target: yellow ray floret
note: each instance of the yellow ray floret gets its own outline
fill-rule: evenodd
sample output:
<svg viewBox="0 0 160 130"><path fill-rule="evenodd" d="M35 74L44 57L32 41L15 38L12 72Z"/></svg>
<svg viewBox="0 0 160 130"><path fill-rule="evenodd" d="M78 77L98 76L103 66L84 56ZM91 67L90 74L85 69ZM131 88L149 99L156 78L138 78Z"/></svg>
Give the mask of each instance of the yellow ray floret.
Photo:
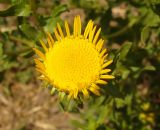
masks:
<svg viewBox="0 0 160 130"><path fill-rule="evenodd" d="M82 33L80 16L76 16L74 20L73 33L71 33L67 22L66 20L64 24L65 28L65 33L63 33L63 29L58 22L57 24L57 28L54 29L54 32L56 40L55 41L50 33L46 33L48 46L44 41L40 40L41 45L43 48L43 52L35 48L34 47L35 53L39 56L35 60L36 66L36 70L41 74L39 78L48 82L52 85L54 90L58 90L60 93L65 91L69 98L77 98L81 92L87 99L91 92L96 95L100 95L100 85L105 85L109 80L114 78L114 76L107 74L112 70L107 68L113 61L106 59L108 54L106 49L104 47L104 40L99 37L101 29L97 29L92 20L90 20L85 29L84 33Z"/></svg>

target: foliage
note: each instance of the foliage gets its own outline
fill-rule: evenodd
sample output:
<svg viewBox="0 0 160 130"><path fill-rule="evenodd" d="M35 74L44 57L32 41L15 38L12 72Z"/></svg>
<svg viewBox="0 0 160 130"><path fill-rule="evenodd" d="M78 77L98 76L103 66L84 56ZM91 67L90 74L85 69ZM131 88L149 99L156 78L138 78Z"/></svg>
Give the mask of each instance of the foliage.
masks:
<svg viewBox="0 0 160 130"><path fill-rule="evenodd" d="M12 81L8 81L8 75L14 74L14 81L25 83L33 82L33 77L37 77L35 73L33 76L33 62L32 58L33 54L32 48L39 45L38 39L45 38L45 32L48 31L53 33L53 28L55 28L57 22L62 23L60 15L69 11L78 9L83 10L84 19L83 23L86 24L89 19L93 19L97 25L102 27L102 36L106 41L106 45L110 52L109 58L115 60L111 68L116 78L106 86L103 86L102 95L99 97L94 96L85 101L67 101L63 100L63 92L60 96L60 105L63 110L76 113L79 115L79 119L71 121L75 128L80 128L84 130L147 130L160 129L160 96L159 94L160 90L159 86L160 82L160 16L160 0L105 0L78 0L70 0L64 4L56 0L48 0L49 2L37 0L2 0L1 4L8 7L0 11L0 66L1 64L0 72L1 74L0 79L2 84L6 87Z"/></svg>

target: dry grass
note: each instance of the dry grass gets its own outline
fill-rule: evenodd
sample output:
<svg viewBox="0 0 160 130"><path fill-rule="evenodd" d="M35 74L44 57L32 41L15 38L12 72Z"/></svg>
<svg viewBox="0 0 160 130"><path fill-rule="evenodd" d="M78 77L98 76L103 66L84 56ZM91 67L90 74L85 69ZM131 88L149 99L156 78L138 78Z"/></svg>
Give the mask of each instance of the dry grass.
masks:
<svg viewBox="0 0 160 130"><path fill-rule="evenodd" d="M52 97L49 93L47 89L44 89L38 86L31 84L26 85L22 84L16 83L11 86L11 90L12 94L10 96L5 94L4 91L4 87L0 85L0 130L72 130L71 126L69 124L69 114L62 112L61 113L59 107L58 109L57 99L56 97Z"/></svg>

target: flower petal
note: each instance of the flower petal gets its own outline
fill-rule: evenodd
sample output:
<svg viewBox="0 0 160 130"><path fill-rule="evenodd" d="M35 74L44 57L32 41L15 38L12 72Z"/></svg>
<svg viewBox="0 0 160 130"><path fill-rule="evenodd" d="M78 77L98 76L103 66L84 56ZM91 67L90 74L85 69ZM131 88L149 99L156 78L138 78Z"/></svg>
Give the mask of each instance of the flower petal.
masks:
<svg viewBox="0 0 160 130"><path fill-rule="evenodd" d="M94 83L98 84L102 84L103 85L107 84L107 82L103 80L98 80Z"/></svg>
<svg viewBox="0 0 160 130"><path fill-rule="evenodd" d="M69 26L67 21L65 21L65 27L68 38L70 35L70 31Z"/></svg>
<svg viewBox="0 0 160 130"><path fill-rule="evenodd" d="M89 98L89 94L87 90L88 89L82 89L82 91L83 95L87 98Z"/></svg>
<svg viewBox="0 0 160 130"><path fill-rule="evenodd" d="M44 60L45 60L45 56L42 52L35 48L33 48L33 49L38 56Z"/></svg>
<svg viewBox="0 0 160 130"><path fill-rule="evenodd" d="M112 70L110 69L104 69L102 70L101 70L100 74L104 74L110 72Z"/></svg>
<svg viewBox="0 0 160 130"><path fill-rule="evenodd" d="M94 45L96 43L98 38L101 31L101 29L100 27L96 34L93 41Z"/></svg>
<svg viewBox="0 0 160 130"><path fill-rule="evenodd" d="M100 78L103 79L114 79L115 77L111 75L101 75Z"/></svg>
<svg viewBox="0 0 160 130"><path fill-rule="evenodd" d="M111 61L108 61L102 65L102 68L104 68L111 64L113 61L114 60L109 60Z"/></svg>
<svg viewBox="0 0 160 130"><path fill-rule="evenodd" d="M57 23L57 27L60 35L62 39L63 37L64 39L64 35L62 31L61 27L59 23Z"/></svg>

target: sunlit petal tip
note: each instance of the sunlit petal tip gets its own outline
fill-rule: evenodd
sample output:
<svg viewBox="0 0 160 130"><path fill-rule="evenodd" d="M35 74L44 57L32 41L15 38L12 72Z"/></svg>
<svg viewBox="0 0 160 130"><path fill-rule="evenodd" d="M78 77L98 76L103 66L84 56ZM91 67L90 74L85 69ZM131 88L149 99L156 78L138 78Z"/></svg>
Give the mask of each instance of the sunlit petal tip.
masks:
<svg viewBox="0 0 160 130"><path fill-rule="evenodd" d="M60 41L61 40L59 35L56 28L55 30L54 28L54 33L57 40Z"/></svg>
<svg viewBox="0 0 160 130"><path fill-rule="evenodd" d="M101 70L100 74L105 74L112 71L110 70L112 69L104 69L102 70Z"/></svg>
<svg viewBox="0 0 160 130"><path fill-rule="evenodd" d="M111 61L108 61L102 65L102 68L104 68L110 65L113 61L114 60L109 60Z"/></svg>
<svg viewBox="0 0 160 130"><path fill-rule="evenodd" d="M105 85L109 82L102 80L98 80L94 83L99 84Z"/></svg>
<svg viewBox="0 0 160 130"><path fill-rule="evenodd" d="M78 94L78 90L75 90L73 94L74 98L76 99Z"/></svg>
<svg viewBox="0 0 160 130"><path fill-rule="evenodd" d="M67 21L65 21L65 25L66 33L69 38L70 35L70 31L69 26Z"/></svg>
<svg viewBox="0 0 160 130"><path fill-rule="evenodd" d="M81 20L79 15L77 16L77 20L78 32L78 36L81 35Z"/></svg>
<svg viewBox="0 0 160 130"><path fill-rule="evenodd" d="M93 30L90 31L89 36L89 40L91 43L94 37L94 34L96 30L96 26L94 26Z"/></svg>
<svg viewBox="0 0 160 130"><path fill-rule="evenodd" d="M43 75L42 75L37 78L40 80L50 82L50 80L48 80L48 78Z"/></svg>
<svg viewBox="0 0 160 130"><path fill-rule="evenodd" d="M98 96L100 96L100 94L99 90L95 89L94 87L90 87L89 90L93 93Z"/></svg>
<svg viewBox="0 0 160 130"><path fill-rule="evenodd" d="M111 75L101 75L100 78L103 79L114 79L115 77Z"/></svg>
<svg viewBox="0 0 160 130"><path fill-rule="evenodd" d="M101 58L106 59L108 55L108 54L106 54Z"/></svg>
<svg viewBox="0 0 160 130"><path fill-rule="evenodd" d="M53 47L53 45L49 37L47 37L47 42L49 46L49 49Z"/></svg>
<svg viewBox="0 0 160 130"><path fill-rule="evenodd" d="M87 89L82 89L82 92L85 98L89 98L89 94Z"/></svg>
<svg viewBox="0 0 160 130"><path fill-rule="evenodd" d="M99 55L101 57L103 57L107 51L106 47L105 49L102 50Z"/></svg>
<svg viewBox="0 0 160 130"><path fill-rule="evenodd" d="M100 52L103 46L104 42L104 40L100 39L97 44L96 47L96 49Z"/></svg>
<svg viewBox="0 0 160 130"><path fill-rule="evenodd" d="M99 35L101 31L101 28L99 28L94 38L93 43L94 44L97 42Z"/></svg>
<svg viewBox="0 0 160 130"><path fill-rule="evenodd" d="M46 52L48 52L48 49L45 44L40 38L39 41L41 44L41 45L45 51Z"/></svg>
<svg viewBox="0 0 160 130"><path fill-rule="evenodd" d="M52 48L54 44L54 40L52 36L49 32L46 32L47 37L47 41L49 45L50 48Z"/></svg>
<svg viewBox="0 0 160 130"><path fill-rule="evenodd" d="M60 35L62 39L63 37L64 39L64 35L62 31L61 27L59 23L57 23L57 27Z"/></svg>
<svg viewBox="0 0 160 130"><path fill-rule="evenodd" d="M73 92L70 92L67 98L68 98L69 101L73 96Z"/></svg>
<svg viewBox="0 0 160 130"><path fill-rule="evenodd" d="M45 71L45 67L43 63L36 59L34 59L35 63L36 63L36 67L44 71Z"/></svg>
<svg viewBox="0 0 160 130"><path fill-rule="evenodd" d="M35 68L37 72L42 73L40 74L46 75L46 73L42 70L39 68Z"/></svg>
<svg viewBox="0 0 160 130"><path fill-rule="evenodd" d="M91 30L92 32L93 25L93 21L91 19L88 23L86 28L84 32L84 37L87 38L90 32Z"/></svg>
<svg viewBox="0 0 160 130"><path fill-rule="evenodd" d="M77 15L74 19L74 23L73 34L75 38L77 36L78 28L77 24L78 26L77 21Z"/></svg>
<svg viewBox="0 0 160 130"><path fill-rule="evenodd" d="M44 79L46 77L43 75L41 75L37 78L40 79Z"/></svg>
<svg viewBox="0 0 160 130"><path fill-rule="evenodd" d="M33 49L38 56L43 60L45 60L45 56L42 52L35 48L33 48Z"/></svg>
<svg viewBox="0 0 160 130"><path fill-rule="evenodd" d="M92 87L98 90L101 88L97 85L98 84L93 83L92 82L91 87Z"/></svg>

